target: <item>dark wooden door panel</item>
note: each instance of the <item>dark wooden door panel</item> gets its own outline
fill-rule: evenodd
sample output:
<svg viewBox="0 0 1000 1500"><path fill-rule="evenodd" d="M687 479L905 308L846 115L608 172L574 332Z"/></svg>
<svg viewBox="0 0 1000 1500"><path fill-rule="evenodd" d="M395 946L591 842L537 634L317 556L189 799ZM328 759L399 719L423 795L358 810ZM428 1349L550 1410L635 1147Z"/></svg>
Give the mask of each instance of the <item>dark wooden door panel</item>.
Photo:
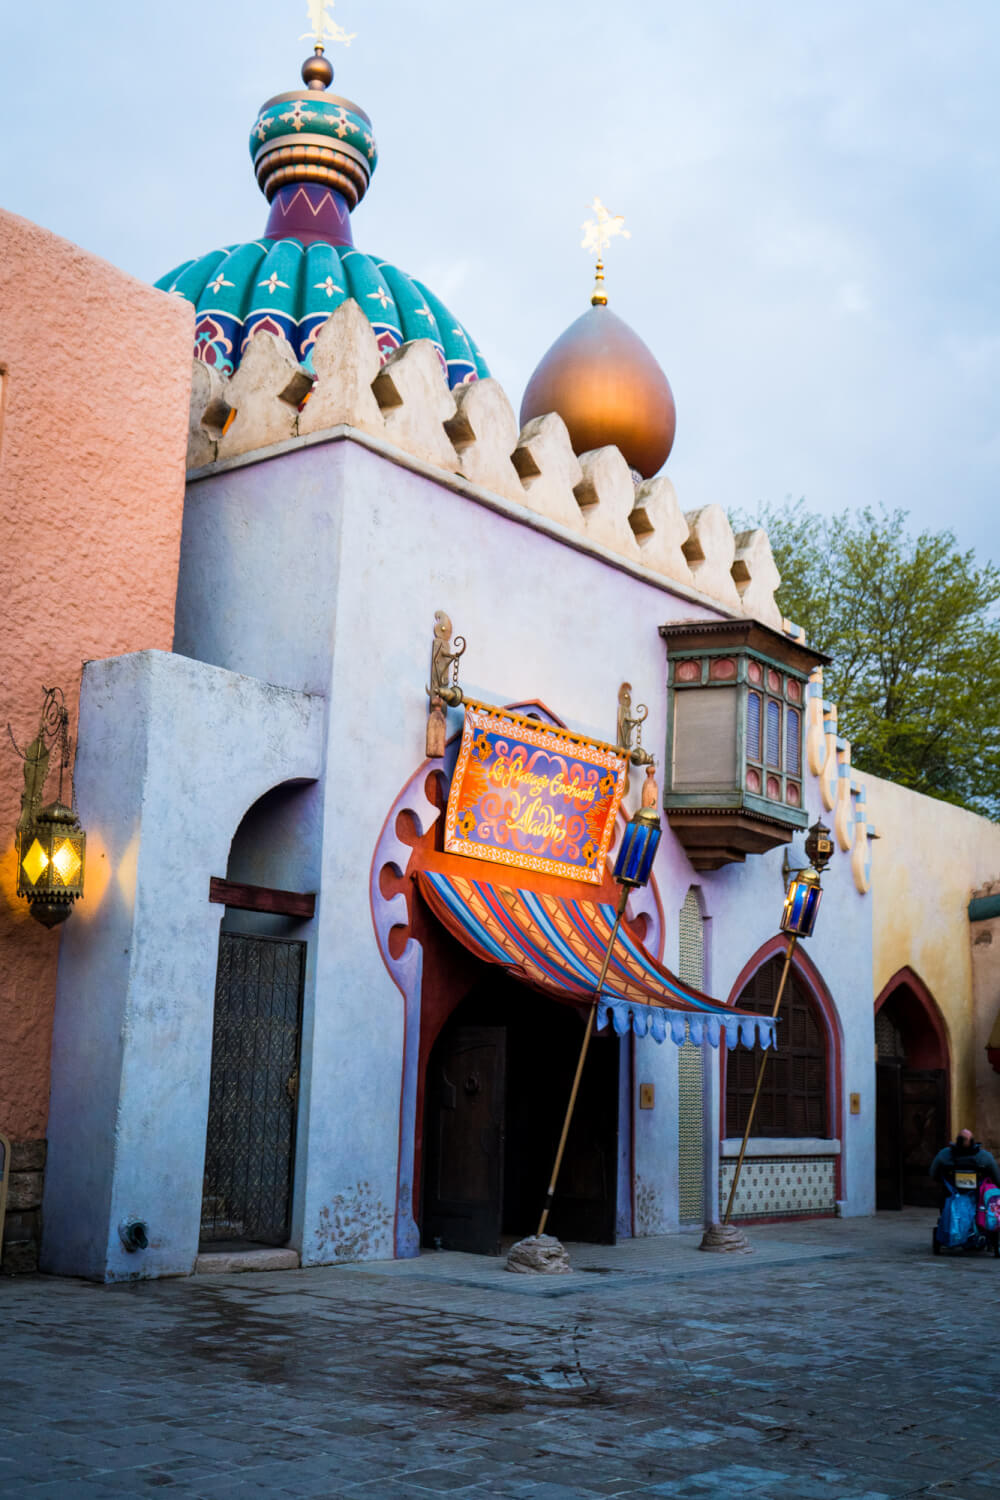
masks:
<svg viewBox="0 0 1000 1500"><path fill-rule="evenodd" d="M459 1027L443 1035L428 1065L426 1099L427 1123L424 1204L424 1243L444 1248L499 1254L502 1205L505 1075L505 1033L502 1027Z"/></svg>
<svg viewBox="0 0 1000 1500"><path fill-rule="evenodd" d="M940 1191L927 1175L934 1156L947 1139L947 1073L944 1069L916 1070L905 1068L901 1070L901 1122L902 1184L903 1203L909 1206L938 1206Z"/></svg>
<svg viewBox="0 0 1000 1500"><path fill-rule="evenodd" d="M899 1210L903 1207L901 1103L901 1066L893 1063L877 1063L876 1068L876 1209L881 1210Z"/></svg>

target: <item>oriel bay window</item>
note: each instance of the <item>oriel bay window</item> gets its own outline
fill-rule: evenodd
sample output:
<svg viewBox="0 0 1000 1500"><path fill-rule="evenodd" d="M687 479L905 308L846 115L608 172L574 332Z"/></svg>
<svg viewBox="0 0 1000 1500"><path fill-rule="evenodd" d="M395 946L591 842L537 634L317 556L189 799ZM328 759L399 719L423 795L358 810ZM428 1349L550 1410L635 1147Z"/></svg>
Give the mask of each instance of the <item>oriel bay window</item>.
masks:
<svg viewBox="0 0 1000 1500"><path fill-rule="evenodd" d="M667 816L696 869L713 869L788 842L796 831L807 827L803 788L804 702L809 671L829 658L754 620L681 622L660 627L668 648L668 740L665 760L664 803Z"/></svg>

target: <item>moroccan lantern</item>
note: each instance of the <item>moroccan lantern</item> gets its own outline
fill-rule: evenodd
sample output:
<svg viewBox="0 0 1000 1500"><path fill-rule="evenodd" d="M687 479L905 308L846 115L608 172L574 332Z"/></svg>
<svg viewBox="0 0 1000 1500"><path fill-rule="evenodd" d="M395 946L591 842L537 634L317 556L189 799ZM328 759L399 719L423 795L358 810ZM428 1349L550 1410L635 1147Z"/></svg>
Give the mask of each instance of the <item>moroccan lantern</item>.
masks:
<svg viewBox="0 0 1000 1500"><path fill-rule="evenodd" d="M658 791L655 779L655 769L651 761L646 764L646 780L643 786L640 807L627 823L613 872L614 879L623 888L621 910L624 911L624 899L629 889L645 886L649 880L662 833L658 809Z"/></svg>
<svg viewBox="0 0 1000 1500"><path fill-rule="evenodd" d="M57 799L40 810L32 821L17 833L18 894L28 900L32 916L48 929L57 926L69 916L74 902L83 896L86 836L75 812Z"/></svg>
<svg viewBox="0 0 1000 1500"><path fill-rule="evenodd" d="M659 818L655 809L641 807L627 823L613 872L615 881L626 887L641 887L648 883L662 832Z"/></svg>
<svg viewBox="0 0 1000 1500"><path fill-rule="evenodd" d="M28 901L32 917L48 928L56 927L69 916L75 902L83 896L86 837L74 808L63 801L63 780L71 762L68 732L68 714L61 689L43 689L45 693L38 734L24 752L15 746L24 763L25 783L16 834L17 894ZM52 753L57 747L59 756L58 790L56 799L42 807L42 796Z"/></svg>
<svg viewBox="0 0 1000 1500"><path fill-rule="evenodd" d="M780 926L782 931L800 938L807 938L812 934L822 895L820 876L811 866L794 872L788 884Z"/></svg>

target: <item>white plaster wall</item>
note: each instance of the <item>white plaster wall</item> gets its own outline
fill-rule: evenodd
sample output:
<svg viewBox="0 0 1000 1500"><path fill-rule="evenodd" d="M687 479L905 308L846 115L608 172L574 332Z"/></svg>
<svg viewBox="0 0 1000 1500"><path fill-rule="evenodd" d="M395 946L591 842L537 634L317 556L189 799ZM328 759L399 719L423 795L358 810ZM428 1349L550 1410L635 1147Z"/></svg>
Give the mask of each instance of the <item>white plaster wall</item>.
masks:
<svg viewBox="0 0 1000 1500"><path fill-rule="evenodd" d="M207 902L209 879L225 870L232 835L248 805L278 782L319 776L323 721L323 702L173 655L152 651L88 664L84 672L75 781L81 818L89 834L87 899L64 932L56 1000L42 1261L46 1271L108 1279L190 1272L197 1253L211 1051L214 989L221 907ZM145 1252L126 1253L117 1234L120 1220L135 1216L148 1222L150 1244Z"/></svg>
<svg viewBox="0 0 1000 1500"><path fill-rule="evenodd" d="M540 699L574 728L603 739L613 735L618 686L625 677L650 710L643 741L662 755L665 729L665 651L657 626L670 619L704 617L706 610L347 441L313 446L205 478L191 488L181 579L214 580L212 609L201 603L200 625L182 583L177 630L187 649L296 686L320 686L329 696L328 772L323 785L325 836L316 937L316 998L308 1056L314 1082L300 1126L309 1138L301 1250L306 1261L390 1254L399 1126L398 1104L404 1040L401 998L376 953L365 879L385 813L423 756L430 635L435 610L445 608L469 645L461 667L466 695L500 703ZM845 861L830 872L818 933L809 946L840 1011L845 1037L844 1107L848 1212L871 1211L873 1112L870 904L856 893ZM676 912L693 881L705 892L714 992L724 997L748 958L777 928L782 899L781 851L708 875L697 875L669 830L661 845L657 873L665 912ZM634 1112L638 1217L648 1233L676 1226L676 1052L646 1040L637 1044L636 1080L656 1083L656 1109ZM297 591L262 584L272 558L271 532L280 532L281 567L300 556L290 517L302 537L338 538L339 579L327 575L328 553L306 593L333 603L331 621L310 603L303 617ZM676 926L667 921L667 962L676 965ZM252 608L262 614L250 638L238 626ZM862 1094L862 1115L848 1116L846 1094ZM810 783L809 811L821 809L815 782ZM707 1107L717 1120L717 1094L709 1090ZM461 712L450 713L449 729L460 728ZM243 565L237 542L254 555Z"/></svg>
<svg viewBox="0 0 1000 1500"><path fill-rule="evenodd" d="M461 672L466 695L500 703L539 699L577 731L612 738L619 685L626 677L650 710L643 741L662 757L665 731L665 649L657 627L668 620L704 617L707 609L350 442L322 442L206 477L189 487L177 612L177 649L213 665L150 653L88 667L81 721L78 785L84 822L103 840L113 877L87 923L74 918L63 940L47 1201L47 1267L109 1277L189 1271L196 1253L207 1106L219 909L207 903L208 878L225 870L230 840L246 808L277 781L318 776L315 818L319 899L309 942L310 984L304 1019L294 1231L304 1264L386 1256L393 1252L405 1019L401 997L378 955L369 904L368 872L382 824L395 798L423 759L430 641L435 609L446 609L468 645ZM845 1036L845 1148L848 1212L871 1212L873 1118L870 905L855 893L846 862L834 863L811 952L838 1006ZM712 990L725 998L742 965L776 930L782 899L781 852L709 875L697 875L668 828L656 864L663 911L676 914L692 882L704 893ZM677 1059L674 1045L637 1041L634 1081L656 1084L656 1108L634 1112L637 1229L651 1234L677 1224ZM116 1222L128 1213L149 1219L153 1240L140 1265L117 1244ZM666 960L676 967L677 924L668 917ZM862 1115L847 1115L848 1091L862 1093ZM707 1091L707 1111L717 1121L717 1092ZM809 783L809 808L819 811L815 782Z"/></svg>
<svg viewBox="0 0 1000 1500"><path fill-rule="evenodd" d="M175 622L174 651L276 684L322 694L328 691L340 568L341 471L335 448L324 446L320 462L302 462L306 452L288 453L187 486Z"/></svg>

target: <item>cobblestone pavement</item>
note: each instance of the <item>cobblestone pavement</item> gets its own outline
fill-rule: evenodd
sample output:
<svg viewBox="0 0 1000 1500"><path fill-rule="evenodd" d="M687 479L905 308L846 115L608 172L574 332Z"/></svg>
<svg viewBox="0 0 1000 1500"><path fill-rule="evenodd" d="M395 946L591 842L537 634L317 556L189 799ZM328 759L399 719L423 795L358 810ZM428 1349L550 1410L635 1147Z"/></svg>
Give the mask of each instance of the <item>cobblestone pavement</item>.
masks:
<svg viewBox="0 0 1000 1500"><path fill-rule="evenodd" d="M422 1500L437 1497L744 1496L759 1500L863 1500L912 1495L994 1500L1000 1492L1000 1425L995 1389L1000 1368L1000 1263L987 1256L931 1257L929 1212L912 1210L874 1219L754 1228L752 1257L703 1256L690 1235L573 1250L575 1273L560 1279L516 1277L483 1258L433 1252L413 1262L99 1286L44 1277L1 1282L0 1495L65 1500L148 1495L346 1497L356 1500Z"/></svg>

